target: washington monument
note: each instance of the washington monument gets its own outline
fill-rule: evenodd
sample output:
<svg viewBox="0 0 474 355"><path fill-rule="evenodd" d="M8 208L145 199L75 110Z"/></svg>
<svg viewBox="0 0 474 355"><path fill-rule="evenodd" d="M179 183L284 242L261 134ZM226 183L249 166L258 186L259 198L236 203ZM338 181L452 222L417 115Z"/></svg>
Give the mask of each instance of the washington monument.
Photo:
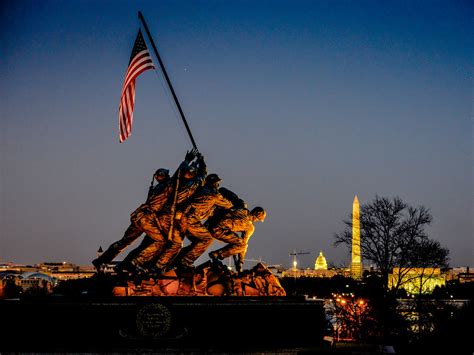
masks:
<svg viewBox="0 0 474 355"><path fill-rule="evenodd" d="M358 280L362 278L362 269L360 247L360 210L359 201L356 195L353 202L352 219L352 249L351 272L351 277Z"/></svg>

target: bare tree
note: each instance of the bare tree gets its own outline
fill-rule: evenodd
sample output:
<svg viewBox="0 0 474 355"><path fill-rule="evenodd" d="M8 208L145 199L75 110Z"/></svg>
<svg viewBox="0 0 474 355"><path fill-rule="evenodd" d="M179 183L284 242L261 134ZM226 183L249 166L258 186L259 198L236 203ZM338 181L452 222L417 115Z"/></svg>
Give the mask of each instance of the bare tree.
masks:
<svg viewBox="0 0 474 355"><path fill-rule="evenodd" d="M333 295L332 299L327 299L325 303L325 308L327 313L331 320L335 331L336 341L346 340L355 341L365 340L378 335L377 324L371 306L366 299L358 298L354 298L354 296L345 296L334 294Z"/></svg>
<svg viewBox="0 0 474 355"><path fill-rule="evenodd" d="M439 267L447 265L449 251L441 246L439 242L429 239L425 232L425 228L431 223L432 217L428 209L423 206L415 208L408 205L398 197L392 199L376 196L372 202L361 206L360 221L361 255L363 259L374 264L387 284L388 276L394 268L399 268L398 279L393 288L398 289L413 268L422 268ZM346 226L345 230L335 235L335 245L344 244L350 249L352 244L352 215L350 219L343 221Z"/></svg>

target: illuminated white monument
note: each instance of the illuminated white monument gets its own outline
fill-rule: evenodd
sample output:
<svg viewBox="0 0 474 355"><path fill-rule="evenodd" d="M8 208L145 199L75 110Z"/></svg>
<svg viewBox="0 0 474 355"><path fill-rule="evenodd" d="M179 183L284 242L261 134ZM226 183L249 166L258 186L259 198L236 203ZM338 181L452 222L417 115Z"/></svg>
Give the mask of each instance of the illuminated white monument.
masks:
<svg viewBox="0 0 474 355"><path fill-rule="evenodd" d="M355 196L353 204L352 221L352 250L351 273L351 277L355 279L362 279L362 266L361 262L360 241L360 209L359 202L357 196Z"/></svg>

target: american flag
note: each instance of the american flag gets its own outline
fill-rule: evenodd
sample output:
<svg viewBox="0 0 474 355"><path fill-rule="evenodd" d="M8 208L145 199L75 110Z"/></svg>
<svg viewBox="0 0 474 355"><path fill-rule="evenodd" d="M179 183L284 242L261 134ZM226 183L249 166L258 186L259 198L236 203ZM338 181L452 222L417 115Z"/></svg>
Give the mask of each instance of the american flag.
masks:
<svg viewBox="0 0 474 355"><path fill-rule="evenodd" d="M155 68L143 37L140 29L139 30L131 55L129 64L122 89L119 111L119 125L120 141L121 143L127 139L131 134L133 119L133 114L135 98L135 79L142 73L147 70Z"/></svg>

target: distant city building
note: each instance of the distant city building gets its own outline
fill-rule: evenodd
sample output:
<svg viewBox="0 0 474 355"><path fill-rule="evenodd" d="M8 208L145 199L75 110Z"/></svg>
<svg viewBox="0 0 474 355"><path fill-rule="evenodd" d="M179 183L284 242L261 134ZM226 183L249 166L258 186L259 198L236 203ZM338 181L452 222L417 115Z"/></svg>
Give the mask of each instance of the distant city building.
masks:
<svg viewBox="0 0 474 355"><path fill-rule="evenodd" d="M458 275L458 279L460 283L463 283L474 282L474 273L462 273Z"/></svg>
<svg viewBox="0 0 474 355"><path fill-rule="evenodd" d="M304 277L313 277L330 278L338 274L340 273L336 270L331 269L327 270L322 269L318 270L307 268L309 269L296 269L292 268L282 272L282 277L297 277L295 278Z"/></svg>
<svg viewBox="0 0 474 355"><path fill-rule="evenodd" d="M327 270L328 268L326 259L324 256L322 251L320 251L320 253L315 262L314 270Z"/></svg>
<svg viewBox="0 0 474 355"><path fill-rule="evenodd" d="M391 274L389 274L388 285L389 288L399 287L405 289L408 294L431 294L436 286L445 286L446 282L446 273L442 273L440 268L416 268L408 269L394 268Z"/></svg>
<svg viewBox="0 0 474 355"><path fill-rule="evenodd" d="M24 293L29 293L36 294L40 293L44 294L48 294L52 293L53 287L56 285L57 281L56 279L47 275L43 273L38 273L40 272L34 273L28 272L21 275L20 282L21 287Z"/></svg>
<svg viewBox="0 0 474 355"><path fill-rule="evenodd" d="M359 201L356 195L353 202L352 223L352 244L351 275L353 279L360 280L362 277L362 267L360 245L360 210Z"/></svg>
<svg viewBox="0 0 474 355"><path fill-rule="evenodd" d="M474 273L472 272L470 272L470 268L468 267L464 268L459 268L461 269L465 269L463 270L457 274L457 280L461 283L467 283L474 282Z"/></svg>
<svg viewBox="0 0 474 355"><path fill-rule="evenodd" d="M59 282L67 280L76 279L87 278L96 274L95 270L92 265L88 266L78 266L74 264L66 262L46 262L41 264L31 265L24 265L12 263L4 263L0 264L0 299L7 297L11 297L6 290L16 288L16 294L20 293L33 294L47 294L52 293L53 289Z"/></svg>
<svg viewBox="0 0 474 355"><path fill-rule="evenodd" d="M324 256L321 250L319 256L315 259L314 269L307 268L307 269L296 269L296 263L294 263L293 268L283 271L281 276L284 277L297 277L295 278L304 277L317 277L330 278L338 274L340 274L340 270L328 269L326 258Z"/></svg>
<svg viewBox="0 0 474 355"><path fill-rule="evenodd" d="M458 281L461 283L474 282L474 273L469 270L473 270L468 266L466 267L455 267L448 270L447 269L446 276L446 281Z"/></svg>
<svg viewBox="0 0 474 355"><path fill-rule="evenodd" d="M66 262L46 262L34 265L24 265L11 263L1 264L0 267L0 279L2 274L17 272L17 277L25 279L26 272L31 274L36 273L42 274L59 281L73 279L87 278L93 276L96 272L93 266L80 266Z"/></svg>
<svg viewBox="0 0 474 355"><path fill-rule="evenodd" d="M40 264L39 263L39 267L42 271L51 273L52 272L78 272L80 267L76 265L71 263L65 262L45 262Z"/></svg>

